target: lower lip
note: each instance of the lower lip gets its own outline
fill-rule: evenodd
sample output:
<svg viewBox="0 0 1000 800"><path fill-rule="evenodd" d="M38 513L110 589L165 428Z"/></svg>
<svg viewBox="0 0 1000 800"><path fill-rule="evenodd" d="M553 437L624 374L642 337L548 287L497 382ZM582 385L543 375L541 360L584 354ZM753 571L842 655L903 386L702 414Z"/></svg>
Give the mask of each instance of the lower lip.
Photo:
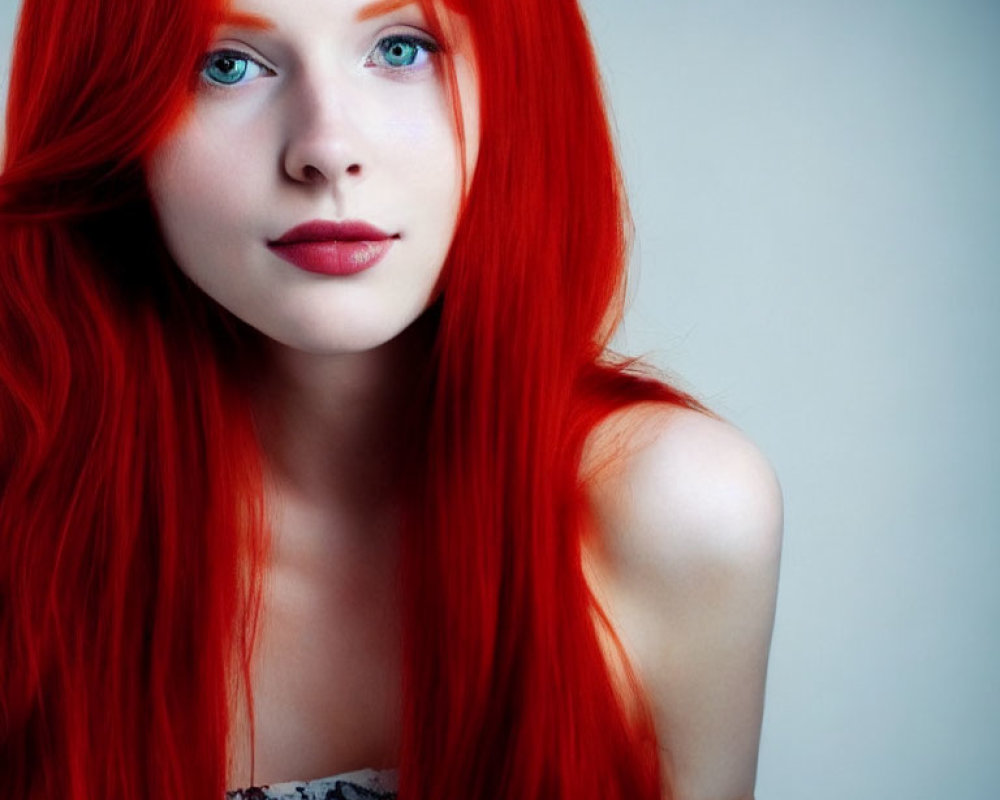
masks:
<svg viewBox="0 0 1000 800"><path fill-rule="evenodd" d="M382 240L301 242L289 244L270 244L269 247L278 255L303 270L324 275L344 276L359 273L376 265L386 254L395 240L390 238Z"/></svg>

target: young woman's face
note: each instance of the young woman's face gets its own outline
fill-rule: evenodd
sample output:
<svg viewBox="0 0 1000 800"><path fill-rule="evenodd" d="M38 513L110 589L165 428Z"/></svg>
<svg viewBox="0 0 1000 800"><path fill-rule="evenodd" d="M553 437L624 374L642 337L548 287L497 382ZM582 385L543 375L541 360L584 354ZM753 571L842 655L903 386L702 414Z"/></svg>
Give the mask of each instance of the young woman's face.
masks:
<svg viewBox="0 0 1000 800"><path fill-rule="evenodd" d="M447 41L435 41L417 3L353 0L233 0L231 22L219 28L200 75L192 113L151 156L146 165L149 191L168 248L183 271L217 302L262 333L290 347L314 353L358 352L381 345L405 329L427 306L452 240L463 191L460 149L441 51L452 54L465 124L467 176L471 176L478 147L478 98L471 47L461 16L441 11ZM243 13L266 17L274 26L266 31L240 23ZM336 224L295 233L292 228L316 222Z"/></svg>

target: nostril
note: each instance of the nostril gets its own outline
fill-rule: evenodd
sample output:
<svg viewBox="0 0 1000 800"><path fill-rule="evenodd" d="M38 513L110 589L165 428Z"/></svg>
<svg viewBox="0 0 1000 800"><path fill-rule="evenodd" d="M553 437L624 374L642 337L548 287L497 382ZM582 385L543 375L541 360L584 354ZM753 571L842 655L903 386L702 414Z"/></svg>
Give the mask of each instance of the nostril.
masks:
<svg viewBox="0 0 1000 800"><path fill-rule="evenodd" d="M348 174L354 176L360 174L361 170L361 166L355 163L348 166L347 171Z"/></svg>

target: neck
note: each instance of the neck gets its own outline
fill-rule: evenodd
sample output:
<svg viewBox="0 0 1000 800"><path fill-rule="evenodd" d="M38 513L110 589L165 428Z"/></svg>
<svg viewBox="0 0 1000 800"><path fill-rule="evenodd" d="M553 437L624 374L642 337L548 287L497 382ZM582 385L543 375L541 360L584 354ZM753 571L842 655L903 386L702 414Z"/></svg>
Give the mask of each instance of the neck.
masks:
<svg viewBox="0 0 1000 800"><path fill-rule="evenodd" d="M378 348L360 353L319 355L302 352L271 341L266 346L267 367L254 399L259 431L270 481L277 490L317 508L342 508L367 513L395 495L395 484L415 433L423 429L414 416L422 399L429 362L431 337L425 320L418 320L399 336Z"/></svg>

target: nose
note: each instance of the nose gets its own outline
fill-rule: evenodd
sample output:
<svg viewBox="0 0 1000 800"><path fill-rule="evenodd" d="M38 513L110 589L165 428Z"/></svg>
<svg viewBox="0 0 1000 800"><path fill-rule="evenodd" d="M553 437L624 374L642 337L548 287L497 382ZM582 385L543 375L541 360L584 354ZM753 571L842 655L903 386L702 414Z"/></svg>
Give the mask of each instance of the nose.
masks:
<svg viewBox="0 0 1000 800"><path fill-rule="evenodd" d="M351 114L351 104L345 87L341 91L328 79L310 78L306 76L293 94L291 106L285 115L287 128L286 143L283 156L283 169L288 178L299 183L313 185L329 185L337 191L346 181L360 179L365 173L365 160L362 155L363 141L359 127Z"/></svg>

